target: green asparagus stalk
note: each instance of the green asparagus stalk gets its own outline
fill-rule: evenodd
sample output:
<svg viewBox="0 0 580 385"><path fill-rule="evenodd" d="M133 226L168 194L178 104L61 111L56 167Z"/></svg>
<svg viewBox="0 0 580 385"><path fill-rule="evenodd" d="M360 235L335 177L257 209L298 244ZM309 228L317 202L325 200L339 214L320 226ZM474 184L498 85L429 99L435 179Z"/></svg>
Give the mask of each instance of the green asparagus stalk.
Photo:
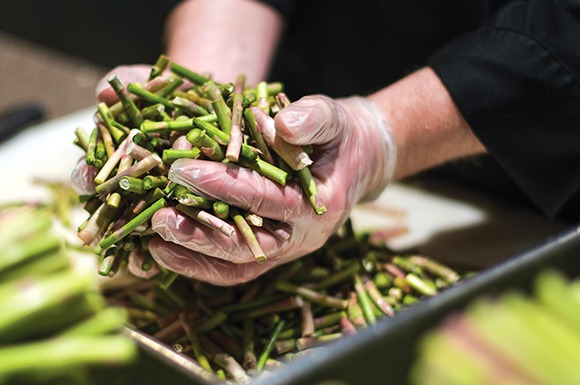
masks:
<svg viewBox="0 0 580 385"><path fill-rule="evenodd" d="M178 159L184 158L195 159L199 157L200 151L198 148L193 148L190 150L180 150L168 149L163 151L162 158L163 163L169 164L173 162Z"/></svg>
<svg viewBox="0 0 580 385"><path fill-rule="evenodd" d="M241 383L245 383L249 382L250 378L246 373L239 363L208 338L204 336L201 336L200 339L202 345L209 353L213 361L231 375L236 382Z"/></svg>
<svg viewBox="0 0 580 385"><path fill-rule="evenodd" d="M256 120L251 108L244 109L244 114L246 125L249 130L251 136L254 140L261 154L262 159L264 159L267 163L274 164L274 160L271 155L267 145L262 136L261 132L257 129L257 125Z"/></svg>
<svg viewBox="0 0 580 385"><path fill-rule="evenodd" d="M152 67L151 70L148 80L149 81L150 81L159 76L163 73L169 64L169 58L165 55L161 54L158 58Z"/></svg>
<svg viewBox="0 0 580 385"><path fill-rule="evenodd" d="M94 252L99 255L104 250L115 244L135 230L135 228L151 218L155 212L167 205L166 199L161 198L139 214L124 226L99 242L98 246Z"/></svg>
<svg viewBox="0 0 580 385"><path fill-rule="evenodd" d="M119 185L121 179L126 176L137 177L141 176L157 166L162 163L161 159L157 154L153 154L148 157L136 163L123 171L118 173L115 177L109 179L96 187L97 193L101 195L105 195L114 191Z"/></svg>
<svg viewBox="0 0 580 385"><path fill-rule="evenodd" d="M273 349L278 336L284 327L286 322L282 320L277 323L268 341L257 362L257 370L260 371L262 370Z"/></svg>
<svg viewBox="0 0 580 385"><path fill-rule="evenodd" d="M94 128L90 135L89 140L87 147L86 159L86 163L90 165L93 165L95 161L96 157L95 153L98 139L98 128Z"/></svg>
<svg viewBox="0 0 580 385"><path fill-rule="evenodd" d="M257 127L268 146L274 150L280 157L286 163L294 170L298 171L312 164L313 162L305 151L299 146L291 144L287 142L277 135L273 119L260 109L254 106L251 110L256 120Z"/></svg>
<svg viewBox="0 0 580 385"><path fill-rule="evenodd" d="M267 258L255 236L254 232L248 224L243 216L239 212L236 208L230 207L229 211L232 219L236 225L241 234L246 241L257 263L262 263L266 262Z"/></svg>
<svg viewBox="0 0 580 385"><path fill-rule="evenodd" d="M146 190L150 190L159 187L165 187L168 183L169 182L166 176L162 175L158 176L149 175L145 177L144 176L142 183L142 187Z"/></svg>
<svg viewBox="0 0 580 385"><path fill-rule="evenodd" d="M199 118L193 118L191 121L194 126L204 131L213 137L213 139L225 145L229 144L230 136L224 132L219 130L209 123ZM258 153L248 145L242 143L241 150L241 156L247 160L254 161L258 159ZM188 134L188 141L189 139L189 132Z"/></svg>
<svg viewBox="0 0 580 385"><path fill-rule="evenodd" d="M196 220L202 224L225 235L229 237L233 236L235 232L234 228L230 224L203 210L179 204L176 207L177 210L191 218Z"/></svg>
<svg viewBox="0 0 580 385"><path fill-rule="evenodd" d="M198 117L205 116L210 114L207 110L191 101L188 99L181 97L176 97L171 100L172 105L179 110L185 112L188 116L193 117Z"/></svg>
<svg viewBox="0 0 580 385"><path fill-rule="evenodd" d="M358 301L361 307L363 313L366 320L369 324L374 324L377 320L372 308L371 302L366 291L364 290L364 286L361 278L358 274L354 274L354 287L357 295Z"/></svg>
<svg viewBox="0 0 580 385"><path fill-rule="evenodd" d="M176 63L171 63L170 70L177 75L188 80L193 83L198 85L202 85L211 80L206 77L196 73Z"/></svg>
<svg viewBox="0 0 580 385"><path fill-rule="evenodd" d="M103 142L103 138L101 137L100 136L97 140L97 146L95 150L95 158L96 158L102 162L106 161L105 160L105 157L107 153L105 151L105 145Z"/></svg>
<svg viewBox="0 0 580 385"><path fill-rule="evenodd" d="M345 309L347 306L347 301L326 295L308 288L304 287L297 286L287 282L279 281L275 284L277 288L282 291L299 295L315 303L325 306L329 307Z"/></svg>
<svg viewBox="0 0 580 385"><path fill-rule="evenodd" d="M73 337L64 337L1 348L0 353L0 373L5 377L11 374L42 370L67 370L78 365L99 364L107 364L118 361L126 361L135 357L136 349L134 343L123 336L77 336Z"/></svg>
<svg viewBox="0 0 580 385"><path fill-rule="evenodd" d="M200 150L200 152L208 158L214 161L220 161L224 159L224 155L223 151L218 142L217 142L209 136L203 131L196 128L190 131L187 135L187 140L191 142L194 146Z"/></svg>
<svg viewBox="0 0 580 385"><path fill-rule="evenodd" d="M134 126L135 127L139 127L143 121L143 117L140 110L138 109L133 100L129 97L127 92L125 88L121 82L114 73L106 79L111 86L117 95L125 110L129 116Z"/></svg>
<svg viewBox="0 0 580 385"><path fill-rule="evenodd" d="M221 93L218 89L216 85L211 81L209 81L204 84L204 87L206 96L211 102L216 115L218 119L218 123L220 127L226 134L230 135L231 127L232 123L231 119L232 113L226 104L223 98Z"/></svg>
<svg viewBox="0 0 580 385"><path fill-rule="evenodd" d="M169 109L174 109L173 105L165 98L149 91L148 91L137 84L127 84L127 91L135 95L141 99L149 103L154 104L161 104L165 107Z"/></svg>
<svg viewBox="0 0 580 385"><path fill-rule="evenodd" d="M318 204L317 200L318 190L316 184L312 175L308 167L305 167L298 172L299 179L303 190L307 196L309 201L317 214L320 215L324 214L327 210L325 206Z"/></svg>
<svg viewBox="0 0 580 385"><path fill-rule="evenodd" d="M125 176L119 179L119 187L125 191L141 195L145 193L145 189L143 187L143 180L139 178L127 176Z"/></svg>
<svg viewBox="0 0 580 385"><path fill-rule="evenodd" d="M105 103L101 102L97 106L99 114L105 125L108 129L114 141L118 144L122 142L122 141L128 133L129 130L124 130L122 125L114 124L116 123L112 116L110 111L108 107Z"/></svg>
<svg viewBox="0 0 580 385"><path fill-rule="evenodd" d="M256 91L257 107L263 111L266 115L269 115L270 111L270 105L267 100L268 96L268 91L266 82L263 81L258 83L256 87Z"/></svg>
<svg viewBox="0 0 580 385"><path fill-rule="evenodd" d="M218 200L214 202L213 203L212 207L215 215L219 218L223 220L227 220L229 217L230 211L230 207L227 203Z"/></svg>

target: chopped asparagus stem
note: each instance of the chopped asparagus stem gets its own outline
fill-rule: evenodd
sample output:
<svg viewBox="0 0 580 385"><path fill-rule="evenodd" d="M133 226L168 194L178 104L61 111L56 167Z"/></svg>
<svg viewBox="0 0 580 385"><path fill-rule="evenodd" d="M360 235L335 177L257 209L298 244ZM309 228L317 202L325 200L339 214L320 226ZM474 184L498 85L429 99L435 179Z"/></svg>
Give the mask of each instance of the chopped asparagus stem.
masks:
<svg viewBox="0 0 580 385"><path fill-rule="evenodd" d="M280 333L285 325L285 321L281 319L276 325L267 343L258 360L257 365L257 370L261 372L263 368L273 349L275 343Z"/></svg>
<svg viewBox="0 0 580 385"><path fill-rule="evenodd" d="M267 115L259 108L253 107L252 111L256 120L257 127L265 141L280 157L285 162L294 170L298 171L312 164L313 162L305 151L299 146L291 144L287 142L277 135L273 119Z"/></svg>
<svg viewBox="0 0 580 385"><path fill-rule="evenodd" d="M177 210L193 219L194 219L212 229L216 230L225 235L229 237L233 236L235 232L234 228L228 223L207 212L197 208L190 207L180 204L179 203L176 207Z"/></svg>
<svg viewBox="0 0 580 385"><path fill-rule="evenodd" d="M161 104L167 108L172 109L174 108L172 104L165 98L156 94L146 90L137 84L132 83L127 85L127 90L131 93L137 96L141 99L149 103L156 104Z"/></svg>
<svg viewBox="0 0 580 385"><path fill-rule="evenodd" d="M230 137L229 135L213 126L213 125L199 118L193 118L192 121L193 125L201 130L207 131L205 132L213 137L213 139L225 145L229 144ZM241 155L248 160L257 160L258 156L258 152L257 152L249 146L245 144L242 144L241 151Z"/></svg>
<svg viewBox="0 0 580 385"><path fill-rule="evenodd" d="M233 98L232 115L230 134L230 140L227 147L226 156L231 162L237 162L240 154L243 136L242 131L242 122L243 112L242 99L243 97L242 92L244 85L245 78L242 74L236 81L236 90Z"/></svg>
<svg viewBox="0 0 580 385"><path fill-rule="evenodd" d="M230 206L226 203L218 200L213 203L212 207L215 215L219 218L223 220L227 220L229 217Z"/></svg>
<svg viewBox="0 0 580 385"><path fill-rule="evenodd" d="M107 80L117 95L129 117L130 117L134 127L139 127L143 121L142 115L132 99L128 97L127 91L121 82L115 74L112 74Z"/></svg>
<svg viewBox="0 0 580 385"><path fill-rule="evenodd" d="M216 115L217 116L219 125L222 131L229 135L230 135L231 127L232 123L231 119L232 113L226 104L221 93L218 89L216 85L211 81L209 81L204 84L204 88L206 89L206 95L211 102Z"/></svg>
<svg viewBox="0 0 580 385"><path fill-rule="evenodd" d="M152 217L155 212L167 205L166 199L161 198L139 214L121 228L99 242L98 246L95 251L96 254L101 254L103 250L108 248L128 235L139 226Z"/></svg>
<svg viewBox="0 0 580 385"><path fill-rule="evenodd" d="M312 206L317 214L320 215L324 214L327 211L325 206L317 204L317 198L318 190L316 184L312 175L308 167L305 167L298 172L299 179L303 190L307 196Z"/></svg>
<svg viewBox="0 0 580 385"><path fill-rule="evenodd" d="M188 80L193 83L198 85L202 85L211 80L206 77L196 73L176 63L171 63L170 70L177 75Z"/></svg>
<svg viewBox="0 0 580 385"><path fill-rule="evenodd" d="M274 160L260 132L257 128L255 116L250 108L244 109L244 114L246 125L250 132L251 137L253 138L255 142L257 147L261 153L261 157L267 162L274 165Z"/></svg>
<svg viewBox="0 0 580 385"><path fill-rule="evenodd" d="M150 81L159 76L163 73L169 64L169 58L165 55L161 54L156 61L152 67L151 70L148 80L149 81Z"/></svg>
<svg viewBox="0 0 580 385"><path fill-rule="evenodd" d="M262 263L266 262L267 258L262 249L253 231L244 218L236 208L230 206L230 215L239 230L246 241L257 263Z"/></svg>
<svg viewBox="0 0 580 385"><path fill-rule="evenodd" d="M193 128L187 135L187 140L191 142L194 146L200 150L200 152L208 158L214 161L220 161L224 159L224 155L223 151L218 142L217 142L209 136L205 134L206 132L196 128Z"/></svg>

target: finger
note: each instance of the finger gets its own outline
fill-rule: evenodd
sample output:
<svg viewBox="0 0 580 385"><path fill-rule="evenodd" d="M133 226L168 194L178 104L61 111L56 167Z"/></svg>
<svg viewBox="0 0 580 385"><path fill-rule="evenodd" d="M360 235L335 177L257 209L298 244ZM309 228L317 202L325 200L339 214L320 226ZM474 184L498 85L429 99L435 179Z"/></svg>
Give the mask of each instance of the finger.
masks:
<svg viewBox="0 0 580 385"><path fill-rule="evenodd" d="M153 264L150 269L144 270L142 266L146 259L145 253L138 248L133 248L130 253L128 257L128 261L127 266L129 272L133 275L137 277L145 279L149 279L153 277L159 273L159 269L157 265Z"/></svg>
<svg viewBox="0 0 580 385"><path fill-rule="evenodd" d="M325 96L317 95L304 97L281 110L275 117L275 123L278 134L283 138L290 143L299 145L316 144L322 144L330 142L341 133L343 125L343 115L341 107L331 99Z"/></svg>
<svg viewBox="0 0 580 385"><path fill-rule="evenodd" d="M141 64L134 65L119 66L108 72L99 82L96 87L96 97L98 102L103 102L108 105L112 105L118 101L118 97L107 81L110 75L115 74L124 86L131 83L145 82L148 78L151 69L151 65Z"/></svg>
<svg viewBox="0 0 580 385"><path fill-rule="evenodd" d="M159 238L154 238L150 244L150 252L158 264L167 269L191 278L207 282L215 285L226 286L240 284L251 280L278 265L280 261L276 259L272 259L262 264L254 262L242 264L234 264L230 262L210 257L183 247L174 243L166 242Z"/></svg>
<svg viewBox="0 0 580 385"><path fill-rule="evenodd" d="M252 170L240 167L234 164L226 164L202 160L180 159L172 164L169 174L169 180L188 187L192 191L213 199L218 199L261 216L285 222L303 213L307 203L300 190L295 184L282 186Z"/></svg>
<svg viewBox="0 0 580 385"><path fill-rule="evenodd" d="M235 264L256 263L255 258L248 246L246 241L237 229L232 238L201 224L172 208L167 208L158 211L152 218L152 228L166 241L178 244L190 250L204 254L214 258L224 260ZM267 257L274 257L280 253L283 242L267 231L254 227L253 230L259 243Z"/></svg>
<svg viewBox="0 0 580 385"><path fill-rule="evenodd" d="M98 169L91 165L88 165L84 156L77 162L71 174L70 180L71 182L71 186L76 193L80 195L91 195L95 193L95 184L94 180L98 172Z"/></svg>

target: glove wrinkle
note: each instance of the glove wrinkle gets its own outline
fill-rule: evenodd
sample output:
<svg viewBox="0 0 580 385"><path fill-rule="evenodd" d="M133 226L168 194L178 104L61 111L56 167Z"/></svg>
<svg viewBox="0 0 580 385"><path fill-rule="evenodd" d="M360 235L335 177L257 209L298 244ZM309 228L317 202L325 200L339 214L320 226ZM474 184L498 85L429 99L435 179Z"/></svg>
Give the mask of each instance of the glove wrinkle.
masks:
<svg viewBox="0 0 580 385"><path fill-rule="evenodd" d="M326 241L346 220L356 202L374 198L385 188L393 174L396 151L389 127L383 116L370 100L357 96L336 100L323 96L308 96L281 110L274 119L279 135L291 143L315 145L314 164L309 168L317 184L317 204L323 204L328 210L322 215L317 215L294 177L284 187L252 170L229 164L202 160L180 159L173 163L169 173L169 180L185 186L194 193L215 200L220 200L268 219L278 221L291 228L289 239L282 241L263 228L252 228L268 260L262 264L256 263L246 243L238 231L231 238L202 225L171 208L162 209L152 218L153 228L160 236L150 247L153 257L166 268L194 278L220 285L231 285L248 281L280 264L289 262L322 247Z"/></svg>

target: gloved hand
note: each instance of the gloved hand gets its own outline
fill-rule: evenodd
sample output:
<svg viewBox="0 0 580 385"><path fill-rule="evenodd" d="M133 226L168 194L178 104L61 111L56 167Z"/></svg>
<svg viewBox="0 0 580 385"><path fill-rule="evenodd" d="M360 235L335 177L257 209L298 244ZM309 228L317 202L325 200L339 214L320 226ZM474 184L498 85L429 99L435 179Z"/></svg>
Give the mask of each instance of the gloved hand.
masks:
<svg viewBox="0 0 580 385"><path fill-rule="evenodd" d="M85 155L79 159L72 172L70 178L71 186L76 193L80 195L91 195L95 193L95 184L94 180L98 172L98 171L93 165L87 165Z"/></svg>
<svg viewBox="0 0 580 385"><path fill-rule="evenodd" d="M111 105L118 101L118 97L107 81L110 75L115 74L124 85L131 83L145 83L148 78L151 71L151 65L141 64L137 64L133 65L124 65L115 67L110 71L100 80L95 89L97 102L103 102L110 106Z"/></svg>
<svg viewBox="0 0 580 385"><path fill-rule="evenodd" d="M107 73L98 83L95 90L95 94L97 102L103 102L110 106L118 101L118 97L107 81L107 78L112 74L116 74L119 79L125 85L130 83L145 82L149 75L151 70L151 65L137 64L135 65L125 65L116 67ZM95 186L94 179L98 171L92 166L86 164L84 156L77 163L71 175L70 179L72 188L80 195L89 195L95 193Z"/></svg>
<svg viewBox="0 0 580 385"><path fill-rule="evenodd" d="M264 217L278 221L288 232L289 237L284 241L262 228L252 228L268 259L264 264L257 263L241 235L237 232L231 238L198 224L172 208L161 209L152 218L152 227L161 237L151 241L150 251L157 262L166 268L187 276L219 285L232 285L250 280L278 265L293 260L319 248L346 220L354 204L360 201L373 199L384 189L393 174L396 156L396 149L387 123L376 106L368 99L357 97L335 100L322 96L310 96L301 99L278 113L275 122L279 135L289 142L299 145L316 144L311 169L318 187L318 197L328 210L324 215L317 215L297 183L292 182L284 187L250 170L230 164L199 160L178 160L171 167L169 178L173 181L186 186L198 194L221 200Z"/></svg>
<svg viewBox="0 0 580 385"><path fill-rule="evenodd" d="M115 92L106 79L114 73L124 86L133 83L139 83L143 84L147 83L151 70L151 65L141 64L134 65L127 65L117 66L106 74L99 82L96 87L95 92L96 99L98 103L103 102L109 106L118 102L118 98ZM95 185L93 180L97 173L94 167L87 165L83 156L78 162L71 176L71 184L74 190L81 195L85 194L89 195L95 192ZM169 77L169 71L167 71L162 75L166 81Z"/></svg>

